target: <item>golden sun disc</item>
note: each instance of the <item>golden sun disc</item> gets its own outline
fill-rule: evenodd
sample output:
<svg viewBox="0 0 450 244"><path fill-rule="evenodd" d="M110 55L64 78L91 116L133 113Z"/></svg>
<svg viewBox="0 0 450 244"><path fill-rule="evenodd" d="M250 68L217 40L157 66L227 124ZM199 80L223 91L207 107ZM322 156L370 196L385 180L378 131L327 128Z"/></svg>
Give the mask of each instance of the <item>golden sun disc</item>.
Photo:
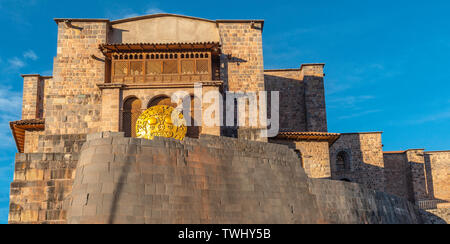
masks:
<svg viewBox="0 0 450 244"><path fill-rule="evenodd" d="M136 123L136 137L141 138L153 140L155 136L171 138L183 140L185 136L187 131L186 122L182 114L176 111L173 107L164 105L158 105L150 108L143 112L139 117Z"/></svg>

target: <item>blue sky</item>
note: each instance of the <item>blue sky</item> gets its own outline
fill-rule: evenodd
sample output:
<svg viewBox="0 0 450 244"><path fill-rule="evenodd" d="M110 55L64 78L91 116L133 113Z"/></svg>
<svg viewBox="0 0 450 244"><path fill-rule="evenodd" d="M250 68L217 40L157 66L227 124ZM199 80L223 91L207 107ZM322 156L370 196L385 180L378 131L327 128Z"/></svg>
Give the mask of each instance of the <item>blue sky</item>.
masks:
<svg viewBox="0 0 450 244"><path fill-rule="evenodd" d="M162 12L180 14L210 19L265 19L263 38L265 65L266 69L285 68L299 68L301 63L326 63L325 80L329 132L348 132L383 131L384 150L401 150L411 148L425 148L429 150L450 150L450 29L450 1L370 1L354 0L262 1L140 1L80 0L76 1L14 0L0 0L0 20L2 35L0 41L0 148L0 223L7 223L9 186L13 176L15 145L9 129L9 121L20 119L21 110L22 74L39 73L45 75L51 75L56 46L57 27L52 18L104 18L115 19Z"/></svg>

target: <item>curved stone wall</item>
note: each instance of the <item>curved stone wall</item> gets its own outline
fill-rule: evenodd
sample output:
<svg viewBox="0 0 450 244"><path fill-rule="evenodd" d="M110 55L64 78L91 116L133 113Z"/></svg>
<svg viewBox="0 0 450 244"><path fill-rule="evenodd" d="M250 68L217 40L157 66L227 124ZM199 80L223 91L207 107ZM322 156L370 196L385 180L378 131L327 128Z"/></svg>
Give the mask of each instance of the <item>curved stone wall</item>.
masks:
<svg viewBox="0 0 450 244"><path fill-rule="evenodd" d="M294 151L281 145L210 136L205 136L198 140L188 138L184 142L163 138L157 138L153 141L133 138L124 138L122 133L103 132L89 136L82 150L77 168L71 197L66 202L68 223L171 223L182 224L215 223L219 224L236 223L244 224L265 223L420 223L416 208L405 200L398 198L394 200L385 194L365 190L359 186L322 180L308 180Z"/></svg>
<svg viewBox="0 0 450 244"><path fill-rule="evenodd" d="M316 197L316 201L327 222L335 224L353 224L357 223L364 224L415 224L422 223L421 215L418 208L408 201L402 198L382 192L371 190L359 184L340 181L314 179L310 179L310 190Z"/></svg>

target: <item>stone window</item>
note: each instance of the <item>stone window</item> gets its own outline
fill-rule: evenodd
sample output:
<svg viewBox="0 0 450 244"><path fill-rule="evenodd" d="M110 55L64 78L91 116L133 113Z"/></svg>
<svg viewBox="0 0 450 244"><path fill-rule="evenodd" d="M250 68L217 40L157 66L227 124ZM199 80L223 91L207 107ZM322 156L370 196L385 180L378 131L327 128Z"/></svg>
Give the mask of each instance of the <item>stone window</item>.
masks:
<svg viewBox="0 0 450 244"><path fill-rule="evenodd" d="M348 153L344 151L341 151L337 154L336 159L336 169L337 171L341 171L350 170L350 160L349 155Z"/></svg>

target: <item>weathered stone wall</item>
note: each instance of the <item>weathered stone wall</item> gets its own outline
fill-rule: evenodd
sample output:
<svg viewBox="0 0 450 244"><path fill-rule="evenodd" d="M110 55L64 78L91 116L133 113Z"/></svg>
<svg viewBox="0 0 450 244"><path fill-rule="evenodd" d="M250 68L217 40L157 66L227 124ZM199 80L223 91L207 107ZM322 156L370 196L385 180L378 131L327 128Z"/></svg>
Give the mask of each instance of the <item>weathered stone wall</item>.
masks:
<svg viewBox="0 0 450 244"><path fill-rule="evenodd" d="M383 154L385 169L384 167L386 181L385 192L407 199L412 202L414 202L414 191L412 183L412 177L410 167L405 152L386 152Z"/></svg>
<svg viewBox="0 0 450 244"><path fill-rule="evenodd" d="M305 93L304 96L306 116L306 125L307 131L327 132L327 125L326 108L325 99L324 76L323 69L325 64L303 64L300 71L300 77L303 81L305 87L304 89Z"/></svg>
<svg viewBox="0 0 450 244"><path fill-rule="evenodd" d="M78 154L50 153L32 153L28 154L17 154L15 164L14 180L11 184L9 223L13 224L22 223L20 224L53 223L57 224L66 223L66 212L63 208L63 201L70 194L72 187L74 172L78 158Z"/></svg>
<svg viewBox="0 0 450 244"><path fill-rule="evenodd" d="M36 119L43 118L43 114L44 110L43 108L44 102L44 89L46 80L51 80L51 77L42 77L39 75L22 75L24 80L23 85L22 120L32 119Z"/></svg>
<svg viewBox="0 0 450 244"><path fill-rule="evenodd" d="M46 129L46 134L74 134L95 132L101 130L101 94L96 84L105 82L105 62L97 59L103 58L103 54L99 51L99 44L107 42L107 37L108 23L105 21L96 21L92 22L84 21L72 21L68 24L62 22L58 22L58 36L57 55L54 60L53 78L46 87L46 105L45 109ZM92 58L93 55L98 58Z"/></svg>
<svg viewBox="0 0 450 244"><path fill-rule="evenodd" d="M122 93L118 87L114 89L103 89L101 93L101 98L102 100L101 105L102 105L101 109L102 131L109 131L118 132L122 129L120 128L121 114L121 104L123 104L122 99Z"/></svg>
<svg viewBox="0 0 450 244"><path fill-rule="evenodd" d="M384 193L375 191L358 184L339 181L328 180L310 179L310 190L316 197L318 205L328 223L339 224L352 224L356 223L363 224L412 224L423 223L419 210L415 205L402 198Z"/></svg>
<svg viewBox="0 0 450 244"><path fill-rule="evenodd" d="M182 142L164 138L157 138L153 141L133 138L124 138L122 133L104 132L87 136L89 141L83 146L74 182L72 194L65 202L68 212L68 223L275 223L421 223L417 208L403 199L370 190L355 184L322 180L308 180L300 166L296 153L285 146L220 137L206 136L198 140L188 139Z"/></svg>
<svg viewBox="0 0 450 244"><path fill-rule="evenodd" d="M83 148L75 179L72 198L69 204L68 223L313 223L320 222L320 214L315 206L314 199L309 193L305 174L298 165L298 159L295 153L284 146L226 138L205 136L199 140L188 139L183 142L170 139L158 138L152 141L143 139L125 138L119 134L90 135Z"/></svg>
<svg viewBox="0 0 450 244"><path fill-rule="evenodd" d="M226 83L227 89L225 90L234 91L264 91L264 68L262 42L262 27L260 23L253 24L251 23L218 23L220 36L222 44L221 69L221 79ZM226 55L232 55L229 57Z"/></svg>
<svg viewBox="0 0 450 244"><path fill-rule="evenodd" d="M424 155L426 170L426 175L429 195L434 199L438 199L450 202L450 151L442 151L438 152L425 152Z"/></svg>
<svg viewBox="0 0 450 244"><path fill-rule="evenodd" d="M412 149L401 152L384 152L386 183L386 192L394 194L398 196L404 197L417 204L430 208L438 203L443 202L450 201L450 178L448 172L450 172L450 152L446 151L436 152L426 152L422 149Z"/></svg>
<svg viewBox="0 0 450 244"><path fill-rule="evenodd" d="M39 137L44 134L44 131L25 131L24 154L25 153L37 153L39 150L38 145L39 147Z"/></svg>
<svg viewBox="0 0 450 244"><path fill-rule="evenodd" d="M301 157L299 164L304 168L305 172L309 178L331 178L331 172L329 152L329 145L328 141L299 141L281 140L271 139L269 142L279 144L286 145L297 152L298 156Z"/></svg>
<svg viewBox="0 0 450 244"><path fill-rule="evenodd" d="M224 83L224 92L257 92L265 90L264 83L264 67L262 41L262 23L255 23L245 22L241 23L227 22L219 22L218 24L220 37L222 46L222 54L220 60L221 64L220 71L220 78ZM247 125L239 127L246 128L250 128L248 114L237 113L237 116L245 120ZM267 138L258 138L255 140L267 141ZM237 130L234 128L229 128L232 130ZM235 132L226 132L230 134ZM261 124L256 127L260 128ZM246 109L248 112L248 104Z"/></svg>
<svg viewBox="0 0 450 244"><path fill-rule="evenodd" d="M37 152L44 153L78 153L81 149L82 146L86 140L86 134L72 134L70 135L66 134L64 135L43 135L39 136L38 147Z"/></svg>
<svg viewBox="0 0 450 244"><path fill-rule="evenodd" d="M306 124L306 117L304 82L300 78L300 70L276 70L268 71L266 70L264 74L265 87L268 92L273 91L280 91L280 104L279 108L280 112L280 131L307 131Z"/></svg>
<svg viewBox="0 0 450 244"><path fill-rule="evenodd" d="M430 199L430 194L429 196L428 190L425 170L424 149L410 149L405 152L410 169L415 202L423 200Z"/></svg>
<svg viewBox="0 0 450 244"><path fill-rule="evenodd" d="M330 155L332 178L336 180L347 179L353 182L358 183L373 190L384 191L385 185L384 167L381 137L381 133L377 132L372 133L355 133L341 134L340 138L334 143L330 149ZM345 152L349 157L349 169L345 170L338 170L336 164L337 154L342 151Z"/></svg>

